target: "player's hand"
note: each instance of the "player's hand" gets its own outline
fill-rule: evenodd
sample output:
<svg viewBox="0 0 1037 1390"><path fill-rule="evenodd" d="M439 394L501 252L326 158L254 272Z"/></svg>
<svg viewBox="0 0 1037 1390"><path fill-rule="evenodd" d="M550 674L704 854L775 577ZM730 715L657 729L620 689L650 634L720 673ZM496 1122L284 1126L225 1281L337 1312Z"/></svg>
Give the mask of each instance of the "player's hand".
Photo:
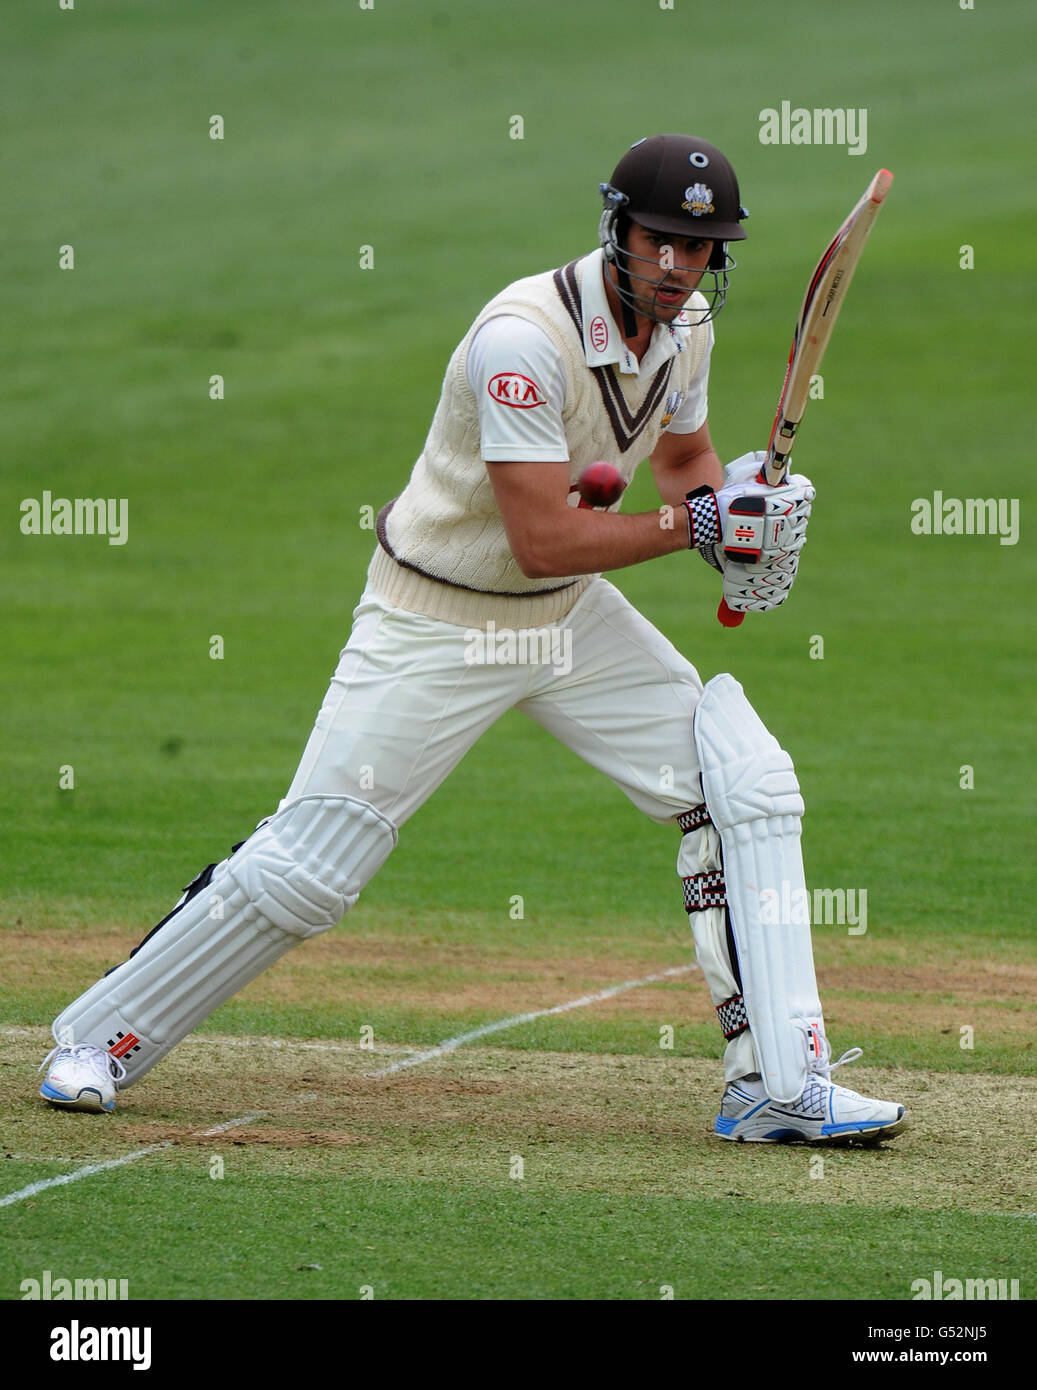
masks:
<svg viewBox="0 0 1037 1390"><path fill-rule="evenodd" d="M766 456L766 450L758 450L741 456L724 467L723 474L722 490L736 483L746 483L758 481Z"/></svg>
<svg viewBox="0 0 1037 1390"><path fill-rule="evenodd" d="M718 549L723 559L749 564L765 565L781 554L797 551L805 544L807 526L815 494L814 486L804 475L790 474L783 485L773 487L766 483L738 482L726 485L715 497L724 519Z"/></svg>
<svg viewBox="0 0 1037 1390"><path fill-rule="evenodd" d="M796 576L800 553L798 549L776 556L766 565L727 561L723 570L723 596L730 610L746 612L764 612L777 607L786 599Z"/></svg>
<svg viewBox="0 0 1037 1390"><path fill-rule="evenodd" d="M729 561L766 566L771 560L802 548L815 490L807 477L792 473L778 489L757 480L766 454L762 450L742 456L724 469L723 486L716 492L706 486L688 494L684 504L689 515L690 547L698 549L709 563L722 572Z"/></svg>
<svg viewBox="0 0 1037 1390"><path fill-rule="evenodd" d="M795 579L815 491L809 480L802 475L791 475L780 489L742 483L743 500L732 502L727 516L732 539L736 530L756 531L759 542L758 559L751 548L747 560L737 559L737 549L724 543L717 548L724 575L723 592L727 607L735 611L767 611L783 603ZM740 516L739 509L748 506L759 507L761 501L767 510Z"/></svg>
<svg viewBox="0 0 1037 1390"><path fill-rule="evenodd" d="M739 493L736 484L755 482L758 477L766 455L764 450L746 454L724 467L720 491L704 485L686 495L684 504L687 510L689 523L689 547L698 550L712 567L722 572L724 561L719 551L731 498Z"/></svg>

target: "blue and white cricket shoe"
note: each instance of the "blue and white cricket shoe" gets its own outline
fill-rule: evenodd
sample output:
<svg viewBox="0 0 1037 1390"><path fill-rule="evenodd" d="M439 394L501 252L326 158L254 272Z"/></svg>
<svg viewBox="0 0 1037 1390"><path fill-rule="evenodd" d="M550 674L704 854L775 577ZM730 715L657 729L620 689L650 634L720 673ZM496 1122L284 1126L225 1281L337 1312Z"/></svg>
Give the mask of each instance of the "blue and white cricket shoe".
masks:
<svg viewBox="0 0 1037 1390"><path fill-rule="evenodd" d="M760 1079L746 1078L727 1084L714 1128L715 1133L724 1139L742 1142L788 1142L840 1144L877 1142L898 1135L908 1125L904 1105L869 1098L833 1083L824 1072L811 1071L805 1089L799 1099L788 1104L768 1098ZM832 1064L833 1068L861 1056L861 1049L852 1049Z"/></svg>
<svg viewBox="0 0 1037 1390"><path fill-rule="evenodd" d="M127 1075L124 1065L102 1047L88 1044L55 1047L38 1069L49 1068L39 1093L49 1104L65 1109L98 1112L112 1112L119 1083Z"/></svg>

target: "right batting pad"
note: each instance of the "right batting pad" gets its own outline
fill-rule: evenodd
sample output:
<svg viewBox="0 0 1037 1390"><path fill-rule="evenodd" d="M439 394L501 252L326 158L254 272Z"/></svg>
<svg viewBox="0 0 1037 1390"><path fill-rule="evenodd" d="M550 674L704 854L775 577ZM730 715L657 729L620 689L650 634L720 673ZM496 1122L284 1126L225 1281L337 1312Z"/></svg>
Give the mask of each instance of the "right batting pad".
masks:
<svg viewBox="0 0 1037 1390"><path fill-rule="evenodd" d="M765 727L732 675L720 674L707 683L696 710L694 725L705 801L721 839L728 905L750 1030L769 1096L785 1103L796 1100L805 1088L811 1055L807 1044L813 1030L823 1033L813 958L800 840L803 805L792 761Z"/></svg>

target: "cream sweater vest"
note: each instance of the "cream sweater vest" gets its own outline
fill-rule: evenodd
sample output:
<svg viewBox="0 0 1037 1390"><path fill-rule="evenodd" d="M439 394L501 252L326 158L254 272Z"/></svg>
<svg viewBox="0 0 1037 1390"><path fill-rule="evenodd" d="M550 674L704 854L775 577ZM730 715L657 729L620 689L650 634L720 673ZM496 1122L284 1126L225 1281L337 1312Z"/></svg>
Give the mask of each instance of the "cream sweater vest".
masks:
<svg viewBox="0 0 1037 1390"><path fill-rule="evenodd" d="M558 348L567 378L563 419L570 456L570 484L593 460L609 459L629 483L637 467L658 443L667 399L676 391L686 392L708 348L708 328L687 329L682 350L663 363L651 380L605 367L587 368L584 351L578 261L560 270L525 278L510 285L485 307L451 357L438 406L422 452L403 493L380 512L377 525L379 544L367 575L371 587L397 606L463 627L533 627L555 623L569 611L594 576L530 579L523 575L511 552L481 449L477 404L466 377L467 352L477 330L491 317L514 314L537 324Z"/></svg>

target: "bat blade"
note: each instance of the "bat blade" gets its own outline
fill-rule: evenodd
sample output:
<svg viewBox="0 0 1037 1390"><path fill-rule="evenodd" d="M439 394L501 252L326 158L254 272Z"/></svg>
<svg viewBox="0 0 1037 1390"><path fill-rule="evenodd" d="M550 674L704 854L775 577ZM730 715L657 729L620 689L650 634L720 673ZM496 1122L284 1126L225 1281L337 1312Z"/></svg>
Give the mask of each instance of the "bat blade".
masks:
<svg viewBox="0 0 1037 1390"><path fill-rule="evenodd" d="M789 458L807 405L811 381L817 373L864 246L893 181L893 174L884 168L876 174L827 247L808 281L795 329L760 479L774 486L781 485L788 473ZM740 625L745 613L730 609L722 599L717 618L726 628Z"/></svg>
<svg viewBox="0 0 1037 1390"><path fill-rule="evenodd" d="M807 285L792 341L785 376L772 427L763 473L770 484L779 486L788 472L788 459L809 398L810 383L819 368L864 246L893 181L892 172L882 169L874 176L868 188L839 229L815 268Z"/></svg>

